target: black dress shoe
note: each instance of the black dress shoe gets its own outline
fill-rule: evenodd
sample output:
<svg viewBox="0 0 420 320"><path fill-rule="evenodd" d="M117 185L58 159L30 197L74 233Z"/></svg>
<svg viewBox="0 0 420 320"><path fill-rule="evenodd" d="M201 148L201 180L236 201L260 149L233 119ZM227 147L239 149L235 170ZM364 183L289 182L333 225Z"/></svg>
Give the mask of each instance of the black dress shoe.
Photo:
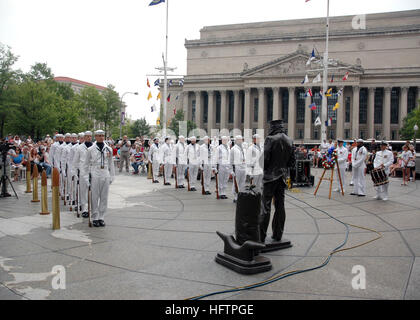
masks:
<svg viewBox="0 0 420 320"><path fill-rule="evenodd" d="M351 195L358 195L352 192L352 193L349 194Z"/></svg>
<svg viewBox="0 0 420 320"><path fill-rule="evenodd" d="M94 220L92 223L93 226L96 227L100 227L101 226L99 220Z"/></svg>
<svg viewBox="0 0 420 320"><path fill-rule="evenodd" d="M154 180L153 183L159 183L159 181L158 180Z"/></svg>
<svg viewBox="0 0 420 320"><path fill-rule="evenodd" d="M88 218L89 216L88 212L83 212L82 215L83 218Z"/></svg>
<svg viewBox="0 0 420 320"><path fill-rule="evenodd" d="M166 183L163 185L171 185L171 183Z"/></svg>
<svg viewBox="0 0 420 320"><path fill-rule="evenodd" d="M196 191L196 188L192 187L191 189L190 187L190 191Z"/></svg>
<svg viewBox="0 0 420 320"><path fill-rule="evenodd" d="M365 195L360 195L360 194L357 196L361 197L365 197Z"/></svg>
<svg viewBox="0 0 420 320"><path fill-rule="evenodd" d="M220 199L228 199L228 197L224 195L220 196Z"/></svg>
<svg viewBox="0 0 420 320"><path fill-rule="evenodd" d="M186 188L182 185L178 186L179 190L180 189Z"/></svg>
<svg viewBox="0 0 420 320"><path fill-rule="evenodd" d="M211 195L211 192L207 191L204 193L207 195Z"/></svg>
<svg viewBox="0 0 420 320"><path fill-rule="evenodd" d="M97 220L99 221L99 225L102 227L105 227L105 223L104 220Z"/></svg>

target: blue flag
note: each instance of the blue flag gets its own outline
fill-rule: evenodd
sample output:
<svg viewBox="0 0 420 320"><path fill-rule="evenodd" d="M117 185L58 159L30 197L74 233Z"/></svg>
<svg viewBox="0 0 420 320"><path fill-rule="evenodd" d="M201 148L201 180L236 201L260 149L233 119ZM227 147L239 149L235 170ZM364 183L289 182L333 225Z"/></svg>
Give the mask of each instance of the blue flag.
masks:
<svg viewBox="0 0 420 320"><path fill-rule="evenodd" d="M150 6L157 5L161 3L163 3L166 1L164 0L154 0L148 5Z"/></svg>
<svg viewBox="0 0 420 320"><path fill-rule="evenodd" d="M154 86L159 86L160 82L160 79L158 79L154 82Z"/></svg>

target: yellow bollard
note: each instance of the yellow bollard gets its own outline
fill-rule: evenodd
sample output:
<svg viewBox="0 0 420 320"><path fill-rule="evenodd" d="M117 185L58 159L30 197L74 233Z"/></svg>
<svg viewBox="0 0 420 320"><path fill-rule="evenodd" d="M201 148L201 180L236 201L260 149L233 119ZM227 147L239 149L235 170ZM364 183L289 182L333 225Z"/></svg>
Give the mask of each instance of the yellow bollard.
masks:
<svg viewBox="0 0 420 320"><path fill-rule="evenodd" d="M52 181L52 219L53 221L52 226L53 230L61 229L60 228L60 217L59 196L59 172L57 168L53 168Z"/></svg>
<svg viewBox="0 0 420 320"><path fill-rule="evenodd" d="M148 163L148 168L147 173L148 171L148 175L147 179L153 179L152 169L152 165L150 161Z"/></svg>
<svg viewBox="0 0 420 320"><path fill-rule="evenodd" d="M32 198L31 202L39 202L41 201L38 199L38 169L36 164L34 164L33 177L33 200Z"/></svg>
<svg viewBox="0 0 420 320"><path fill-rule="evenodd" d="M44 170L42 171L41 184L41 210L40 214L42 215L46 215L51 213L48 211L47 192L47 178L46 171Z"/></svg>
<svg viewBox="0 0 420 320"><path fill-rule="evenodd" d="M31 168L30 163L31 162L27 161L26 168L26 189L25 193L31 193Z"/></svg>

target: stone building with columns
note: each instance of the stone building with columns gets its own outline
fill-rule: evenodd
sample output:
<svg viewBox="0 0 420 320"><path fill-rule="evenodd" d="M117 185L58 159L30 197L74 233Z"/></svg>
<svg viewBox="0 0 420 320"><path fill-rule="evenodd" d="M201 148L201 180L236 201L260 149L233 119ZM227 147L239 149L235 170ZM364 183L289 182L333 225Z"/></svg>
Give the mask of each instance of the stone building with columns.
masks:
<svg viewBox="0 0 420 320"><path fill-rule="evenodd" d="M394 140L399 139L399 130L406 115L417 106L420 96L420 10L365 15L365 29L354 28L354 16L331 17L330 22L329 56L332 62L328 83L333 92L329 98L321 95L322 82L312 83L313 78L319 73L320 66L316 62L306 65L313 47L321 60L325 47L325 18L321 18L203 27L199 40L186 40L187 58L187 73L184 79L184 84L177 82L168 89L172 97L178 96L178 100L168 104L168 119L173 115L173 109L184 109L184 118L195 122L199 128L209 129L267 129L270 120L283 119L289 135L298 142L315 142L320 140L320 128L313 123L319 114L322 99L328 98L328 116L333 121L327 132L328 138L370 138ZM314 96L304 96L309 87ZM309 83L301 84L306 74L309 79ZM316 111L309 108L311 103L316 103ZM337 110L333 110L337 101L340 106ZM343 76L348 72L348 79L344 81ZM337 93L343 87L343 95Z"/></svg>

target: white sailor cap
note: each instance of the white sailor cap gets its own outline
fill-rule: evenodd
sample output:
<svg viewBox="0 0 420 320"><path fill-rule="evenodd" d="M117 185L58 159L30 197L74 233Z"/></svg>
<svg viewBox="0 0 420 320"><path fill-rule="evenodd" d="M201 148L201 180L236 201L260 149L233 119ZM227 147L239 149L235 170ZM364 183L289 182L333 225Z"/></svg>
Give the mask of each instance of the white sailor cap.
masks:
<svg viewBox="0 0 420 320"><path fill-rule="evenodd" d="M208 136L205 136L201 139L204 140L210 140Z"/></svg>
<svg viewBox="0 0 420 320"><path fill-rule="evenodd" d="M105 132L102 130L97 130L94 132L95 136L98 135L105 135Z"/></svg>
<svg viewBox="0 0 420 320"><path fill-rule="evenodd" d="M82 132L77 135L80 137L84 137L85 135L86 134Z"/></svg>
<svg viewBox="0 0 420 320"><path fill-rule="evenodd" d="M70 135L72 136L70 137L74 138L78 138L78 135L75 133L74 133Z"/></svg>
<svg viewBox="0 0 420 320"><path fill-rule="evenodd" d="M92 132L90 131L85 131L84 134L86 136L92 136Z"/></svg>
<svg viewBox="0 0 420 320"><path fill-rule="evenodd" d="M363 139L359 139L355 142L360 143L364 143L364 140Z"/></svg>
<svg viewBox="0 0 420 320"><path fill-rule="evenodd" d="M185 139L185 137L181 135L177 138L180 139Z"/></svg>
<svg viewBox="0 0 420 320"><path fill-rule="evenodd" d="M65 138L70 137L71 137L71 134L70 133L66 133L65 136Z"/></svg>
<svg viewBox="0 0 420 320"><path fill-rule="evenodd" d="M153 141L159 140L159 137L155 137L154 136Z"/></svg>
<svg viewBox="0 0 420 320"><path fill-rule="evenodd" d="M197 137L193 136L189 138L190 141L195 140L197 139L195 138Z"/></svg>
<svg viewBox="0 0 420 320"><path fill-rule="evenodd" d="M255 134L254 133L253 138L260 138L260 135L259 134Z"/></svg>
<svg viewBox="0 0 420 320"><path fill-rule="evenodd" d="M243 140L243 137L241 135L237 135L236 137L235 135L235 140Z"/></svg>

